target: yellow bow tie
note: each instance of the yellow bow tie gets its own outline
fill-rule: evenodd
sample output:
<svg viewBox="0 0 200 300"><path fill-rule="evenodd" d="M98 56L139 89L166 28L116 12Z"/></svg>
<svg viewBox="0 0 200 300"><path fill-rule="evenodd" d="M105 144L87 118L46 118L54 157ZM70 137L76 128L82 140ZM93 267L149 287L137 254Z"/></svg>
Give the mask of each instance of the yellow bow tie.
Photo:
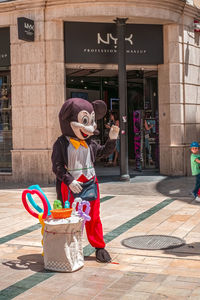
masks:
<svg viewBox="0 0 200 300"><path fill-rule="evenodd" d="M74 147L76 150L80 147L80 145L84 146L85 148L89 148L88 147L87 143L83 140L78 140L71 138L70 137L70 142Z"/></svg>

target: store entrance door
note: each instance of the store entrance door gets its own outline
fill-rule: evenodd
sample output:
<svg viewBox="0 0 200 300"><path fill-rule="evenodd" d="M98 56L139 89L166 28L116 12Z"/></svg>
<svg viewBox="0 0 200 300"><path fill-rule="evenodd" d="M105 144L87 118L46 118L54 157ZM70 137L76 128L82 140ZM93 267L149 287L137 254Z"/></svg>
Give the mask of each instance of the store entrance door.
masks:
<svg viewBox="0 0 200 300"><path fill-rule="evenodd" d="M159 136L158 113L157 71L131 71L127 73L128 98L128 119L129 135L128 139L129 153L129 158L130 164L135 166L136 170L140 171L143 169L159 169Z"/></svg>

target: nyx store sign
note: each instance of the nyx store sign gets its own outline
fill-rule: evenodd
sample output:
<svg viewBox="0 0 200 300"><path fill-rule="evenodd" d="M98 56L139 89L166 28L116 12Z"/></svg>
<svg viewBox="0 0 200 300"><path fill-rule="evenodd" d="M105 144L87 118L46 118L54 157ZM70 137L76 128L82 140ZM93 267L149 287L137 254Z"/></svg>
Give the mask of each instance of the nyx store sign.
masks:
<svg viewBox="0 0 200 300"><path fill-rule="evenodd" d="M112 23L93 23L71 22L65 22L64 26L65 50L65 63L87 63L116 64L118 60L117 50L118 46L117 31L116 24ZM154 65L163 63L163 29L162 25L140 24L127 24L125 37L126 45L126 64L150 64Z"/></svg>
<svg viewBox="0 0 200 300"><path fill-rule="evenodd" d="M10 66L10 29L8 28L0 28L0 67L6 67Z"/></svg>
<svg viewBox="0 0 200 300"><path fill-rule="evenodd" d="M34 41L34 34L35 30L34 25L34 21L23 17L20 17L17 19L18 23L18 38L22 40L31 42Z"/></svg>

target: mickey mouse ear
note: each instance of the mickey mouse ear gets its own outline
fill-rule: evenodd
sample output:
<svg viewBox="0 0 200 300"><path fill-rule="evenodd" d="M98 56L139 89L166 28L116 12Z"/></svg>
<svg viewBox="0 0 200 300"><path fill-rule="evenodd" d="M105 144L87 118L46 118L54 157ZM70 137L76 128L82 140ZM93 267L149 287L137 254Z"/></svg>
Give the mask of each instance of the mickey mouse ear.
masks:
<svg viewBox="0 0 200 300"><path fill-rule="evenodd" d="M95 114L96 119L98 120L104 117L107 111L107 106L105 102L101 100L96 100L91 103L93 106Z"/></svg>
<svg viewBox="0 0 200 300"><path fill-rule="evenodd" d="M70 116L73 104L70 98L69 100L68 100L63 104L59 113L59 117L61 120L65 120Z"/></svg>

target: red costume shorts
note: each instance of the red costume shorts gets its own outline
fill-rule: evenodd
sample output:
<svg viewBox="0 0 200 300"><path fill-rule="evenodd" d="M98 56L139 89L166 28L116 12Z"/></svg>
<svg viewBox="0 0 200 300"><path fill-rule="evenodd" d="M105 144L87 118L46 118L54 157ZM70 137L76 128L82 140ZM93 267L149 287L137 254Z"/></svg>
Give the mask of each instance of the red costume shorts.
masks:
<svg viewBox="0 0 200 300"><path fill-rule="evenodd" d="M87 236L88 240L91 245L92 246L96 248L103 248L105 247L105 243L103 237L103 231L102 224L100 218L100 197L98 181L97 180L97 185L98 195L96 200L92 201L90 201L90 205L91 209L90 210L90 214L91 220L85 223ZM69 189L62 181L61 188L62 197L64 204L66 200L69 200L71 207L74 200L73 194L70 192L69 194ZM83 175L81 175L78 180L78 181L82 182L86 182L89 180Z"/></svg>

